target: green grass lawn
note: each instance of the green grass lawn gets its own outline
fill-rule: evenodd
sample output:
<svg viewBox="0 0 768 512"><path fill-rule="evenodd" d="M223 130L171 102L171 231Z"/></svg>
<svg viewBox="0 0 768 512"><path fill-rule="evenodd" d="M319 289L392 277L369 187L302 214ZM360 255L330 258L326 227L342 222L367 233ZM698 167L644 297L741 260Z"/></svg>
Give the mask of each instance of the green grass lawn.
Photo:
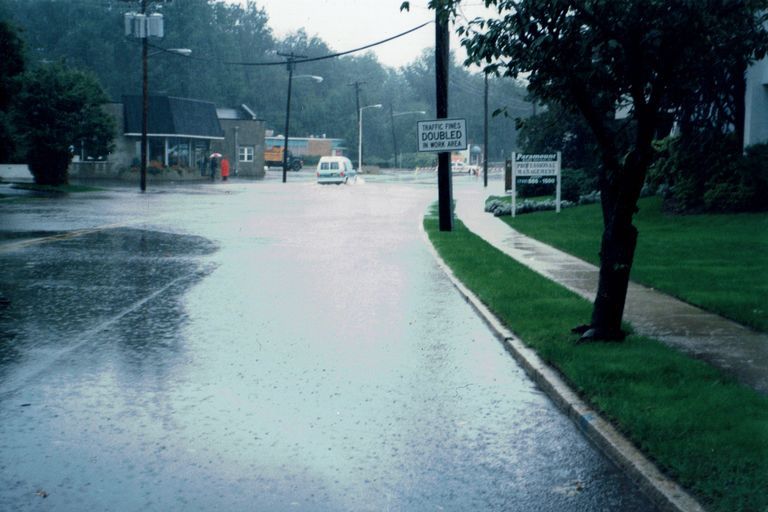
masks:
<svg viewBox="0 0 768 512"><path fill-rule="evenodd" d="M631 335L622 343L574 344L577 338L569 329L588 320L592 309L590 303L518 263L470 232L456 219L454 232L440 232L434 210L424 218L424 226L434 246L459 279L479 296L499 318L550 364L559 369L575 389L599 410L666 472L699 497L703 504L713 511L767 511L768 505L768 398L737 384L706 363L689 358L653 339Z"/></svg>
<svg viewBox="0 0 768 512"><path fill-rule="evenodd" d="M717 215L667 215L662 213L660 198L647 198L640 201L635 223L639 231L638 245L632 272L632 279L764 332L768 332L768 213ZM565 209L559 214L552 212L541 212L501 218L519 231L594 264L599 264L599 248L602 229L600 205L589 205Z"/></svg>

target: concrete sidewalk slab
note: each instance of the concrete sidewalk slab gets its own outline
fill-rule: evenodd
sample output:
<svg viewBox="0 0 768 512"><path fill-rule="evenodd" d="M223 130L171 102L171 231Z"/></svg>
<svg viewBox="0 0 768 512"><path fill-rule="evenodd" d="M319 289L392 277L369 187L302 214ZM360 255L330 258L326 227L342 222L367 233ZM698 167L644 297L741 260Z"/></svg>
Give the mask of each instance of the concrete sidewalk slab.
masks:
<svg viewBox="0 0 768 512"><path fill-rule="evenodd" d="M764 394L768 394L768 334L760 333L647 287L630 282L624 317L639 334L655 338L688 354L706 361L733 376L740 382ZM504 195L503 183L491 182L488 187L463 187L455 189L456 215L469 229L509 256L592 302L596 293L599 271L597 267L517 232L503 221L484 211L484 202L488 195Z"/></svg>

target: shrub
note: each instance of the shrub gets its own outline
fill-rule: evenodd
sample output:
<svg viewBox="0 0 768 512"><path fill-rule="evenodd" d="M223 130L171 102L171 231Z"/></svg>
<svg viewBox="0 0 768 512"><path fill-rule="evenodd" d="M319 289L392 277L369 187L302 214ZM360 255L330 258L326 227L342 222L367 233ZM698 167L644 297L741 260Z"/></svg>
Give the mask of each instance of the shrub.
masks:
<svg viewBox="0 0 768 512"><path fill-rule="evenodd" d="M743 155L734 135L698 135L685 138L669 138L657 143L658 158L649 171L649 184L658 189L664 200L665 209L681 213L712 212L735 212L760 211L768 209L768 201L764 200L768 192L768 144L761 144L749 147Z"/></svg>
<svg viewBox="0 0 768 512"><path fill-rule="evenodd" d="M561 198L573 202L579 202L582 196L592 193L598 189L598 179L596 173L591 171L586 171L582 169L563 169L561 180Z"/></svg>
<svg viewBox="0 0 768 512"><path fill-rule="evenodd" d="M17 124L23 136L27 151L27 162L36 184L49 185L59 185L68 183L68 166L72 157L70 149L72 144L84 140L100 154L107 154L111 149L115 130L114 121L100 106L107 101L107 96L93 75L66 67L61 64L49 64L27 72L24 76L24 85L17 102Z"/></svg>
<svg viewBox="0 0 768 512"><path fill-rule="evenodd" d="M533 201L524 199L516 203L516 215L541 211L556 210L556 202L554 199L542 201ZM492 199L486 202L485 211L491 213L496 217L508 215L511 215L511 201L504 199ZM561 208L567 208L575 205L572 201L563 200L561 203Z"/></svg>

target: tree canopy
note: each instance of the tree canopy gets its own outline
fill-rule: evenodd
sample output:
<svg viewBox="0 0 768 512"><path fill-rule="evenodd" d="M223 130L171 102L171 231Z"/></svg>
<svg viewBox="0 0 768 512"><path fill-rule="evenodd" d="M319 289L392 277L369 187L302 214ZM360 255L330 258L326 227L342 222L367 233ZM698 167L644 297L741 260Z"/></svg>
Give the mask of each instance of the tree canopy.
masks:
<svg viewBox="0 0 768 512"><path fill-rule="evenodd" d="M11 104L21 85L19 78L24 70L23 42L19 36L15 28L5 21L0 21L0 54L4 56L0 60L0 162L7 161L14 150L14 138L12 134L13 130L11 126L9 111Z"/></svg>
<svg viewBox="0 0 768 512"><path fill-rule="evenodd" d="M72 146L84 141L93 154L105 154L109 151L115 132L114 120L101 108L108 98L93 75L55 63L42 65L27 72L24 77L24 85L16 102L17 126L21 132L26 150L27 164L37 184L59 185L68 183L67 170L72 157Z"/></svg>
<svg viewBox="0 0 768 512"><path fill-rule="evenodd" d="M706 109L725 89L711 86L712 76L726 84L729 75L741 73L753 59L763 55L768 41L764 27L768 2L757 0L486 0L486 4L497 7L498 18L474 20L460 30L469 56L468 63L484 65L487 70L511 77L525 76L529 90L536 98L582 115L592 131L600 149L601 163L599 178L604 225L599 286L591 322L580 329L587 339L621 339L621 320L637 236L632 220L653 153L652 143L670 115L693 115ZM450 12L458 2L449 0L432 0L433 6ZM626 123L615 123L615 112L623 107L630 112ZM621 142L629 140L628 151Z"/></svg>

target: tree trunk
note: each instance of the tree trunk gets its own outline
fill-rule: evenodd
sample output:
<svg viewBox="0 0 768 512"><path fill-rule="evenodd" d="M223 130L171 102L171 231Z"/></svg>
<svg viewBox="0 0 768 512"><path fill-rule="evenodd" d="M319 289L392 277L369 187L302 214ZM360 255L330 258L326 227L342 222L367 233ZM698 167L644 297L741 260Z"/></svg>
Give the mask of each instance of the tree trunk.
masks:
<svg viewBox="0 0 768 512"><path fill-rule="evenodd" d="M631 151L627 156L623 165L612 174L611 179L604 180L601 192L604 221L604 229L601 242L599 282L590 325L577 331L582 333L581 341L602 340L621 341L626 335L621 328L629 281L638 235L637 229L633 226L632 221L650 160L650 137L646 136L642 141L648 140L648 151Z"/></svg>
<svg viewBox="0 0 768 512"><path fill-rule="evenodd" d="M630 215L629 219L622 219L614 218L611 225L603 232L600 255L601 260L598 289L594 304L590 329L584 333L583 339L606 340L622 340L626 335L621 329L621 325L628 287L630 272L635 251L638 233L636 228L632 225Z"/></svg>
<svg viewBox="0 0 768 512"><path fill-rule="evenodd" d="M745 126L744 128L746 109L746 69L742 68L736 68L733 75L734 85L734 105L735 109L734 114L734 128L739 148L744 148Z"/></svg>
<svg viewBox="0 0 768 512"><path fill-rule="evenodd" d="M657 122L656 109L645 102L645 93L641 91L633 97L637 124L634 148L623 159L620 164L617 140L601 122L601 117L590 110L589 101L584 98L580 107L597 138L602 154L602 167L599 179L604 228L601 244L599 281L590 324L577 327L572 330L582 335L580 341L604 340L621 341L626 336L621 327L630 275L639 231L632 225L632 219L637 209L637 202L653 155L652 142Z"/></svg>

